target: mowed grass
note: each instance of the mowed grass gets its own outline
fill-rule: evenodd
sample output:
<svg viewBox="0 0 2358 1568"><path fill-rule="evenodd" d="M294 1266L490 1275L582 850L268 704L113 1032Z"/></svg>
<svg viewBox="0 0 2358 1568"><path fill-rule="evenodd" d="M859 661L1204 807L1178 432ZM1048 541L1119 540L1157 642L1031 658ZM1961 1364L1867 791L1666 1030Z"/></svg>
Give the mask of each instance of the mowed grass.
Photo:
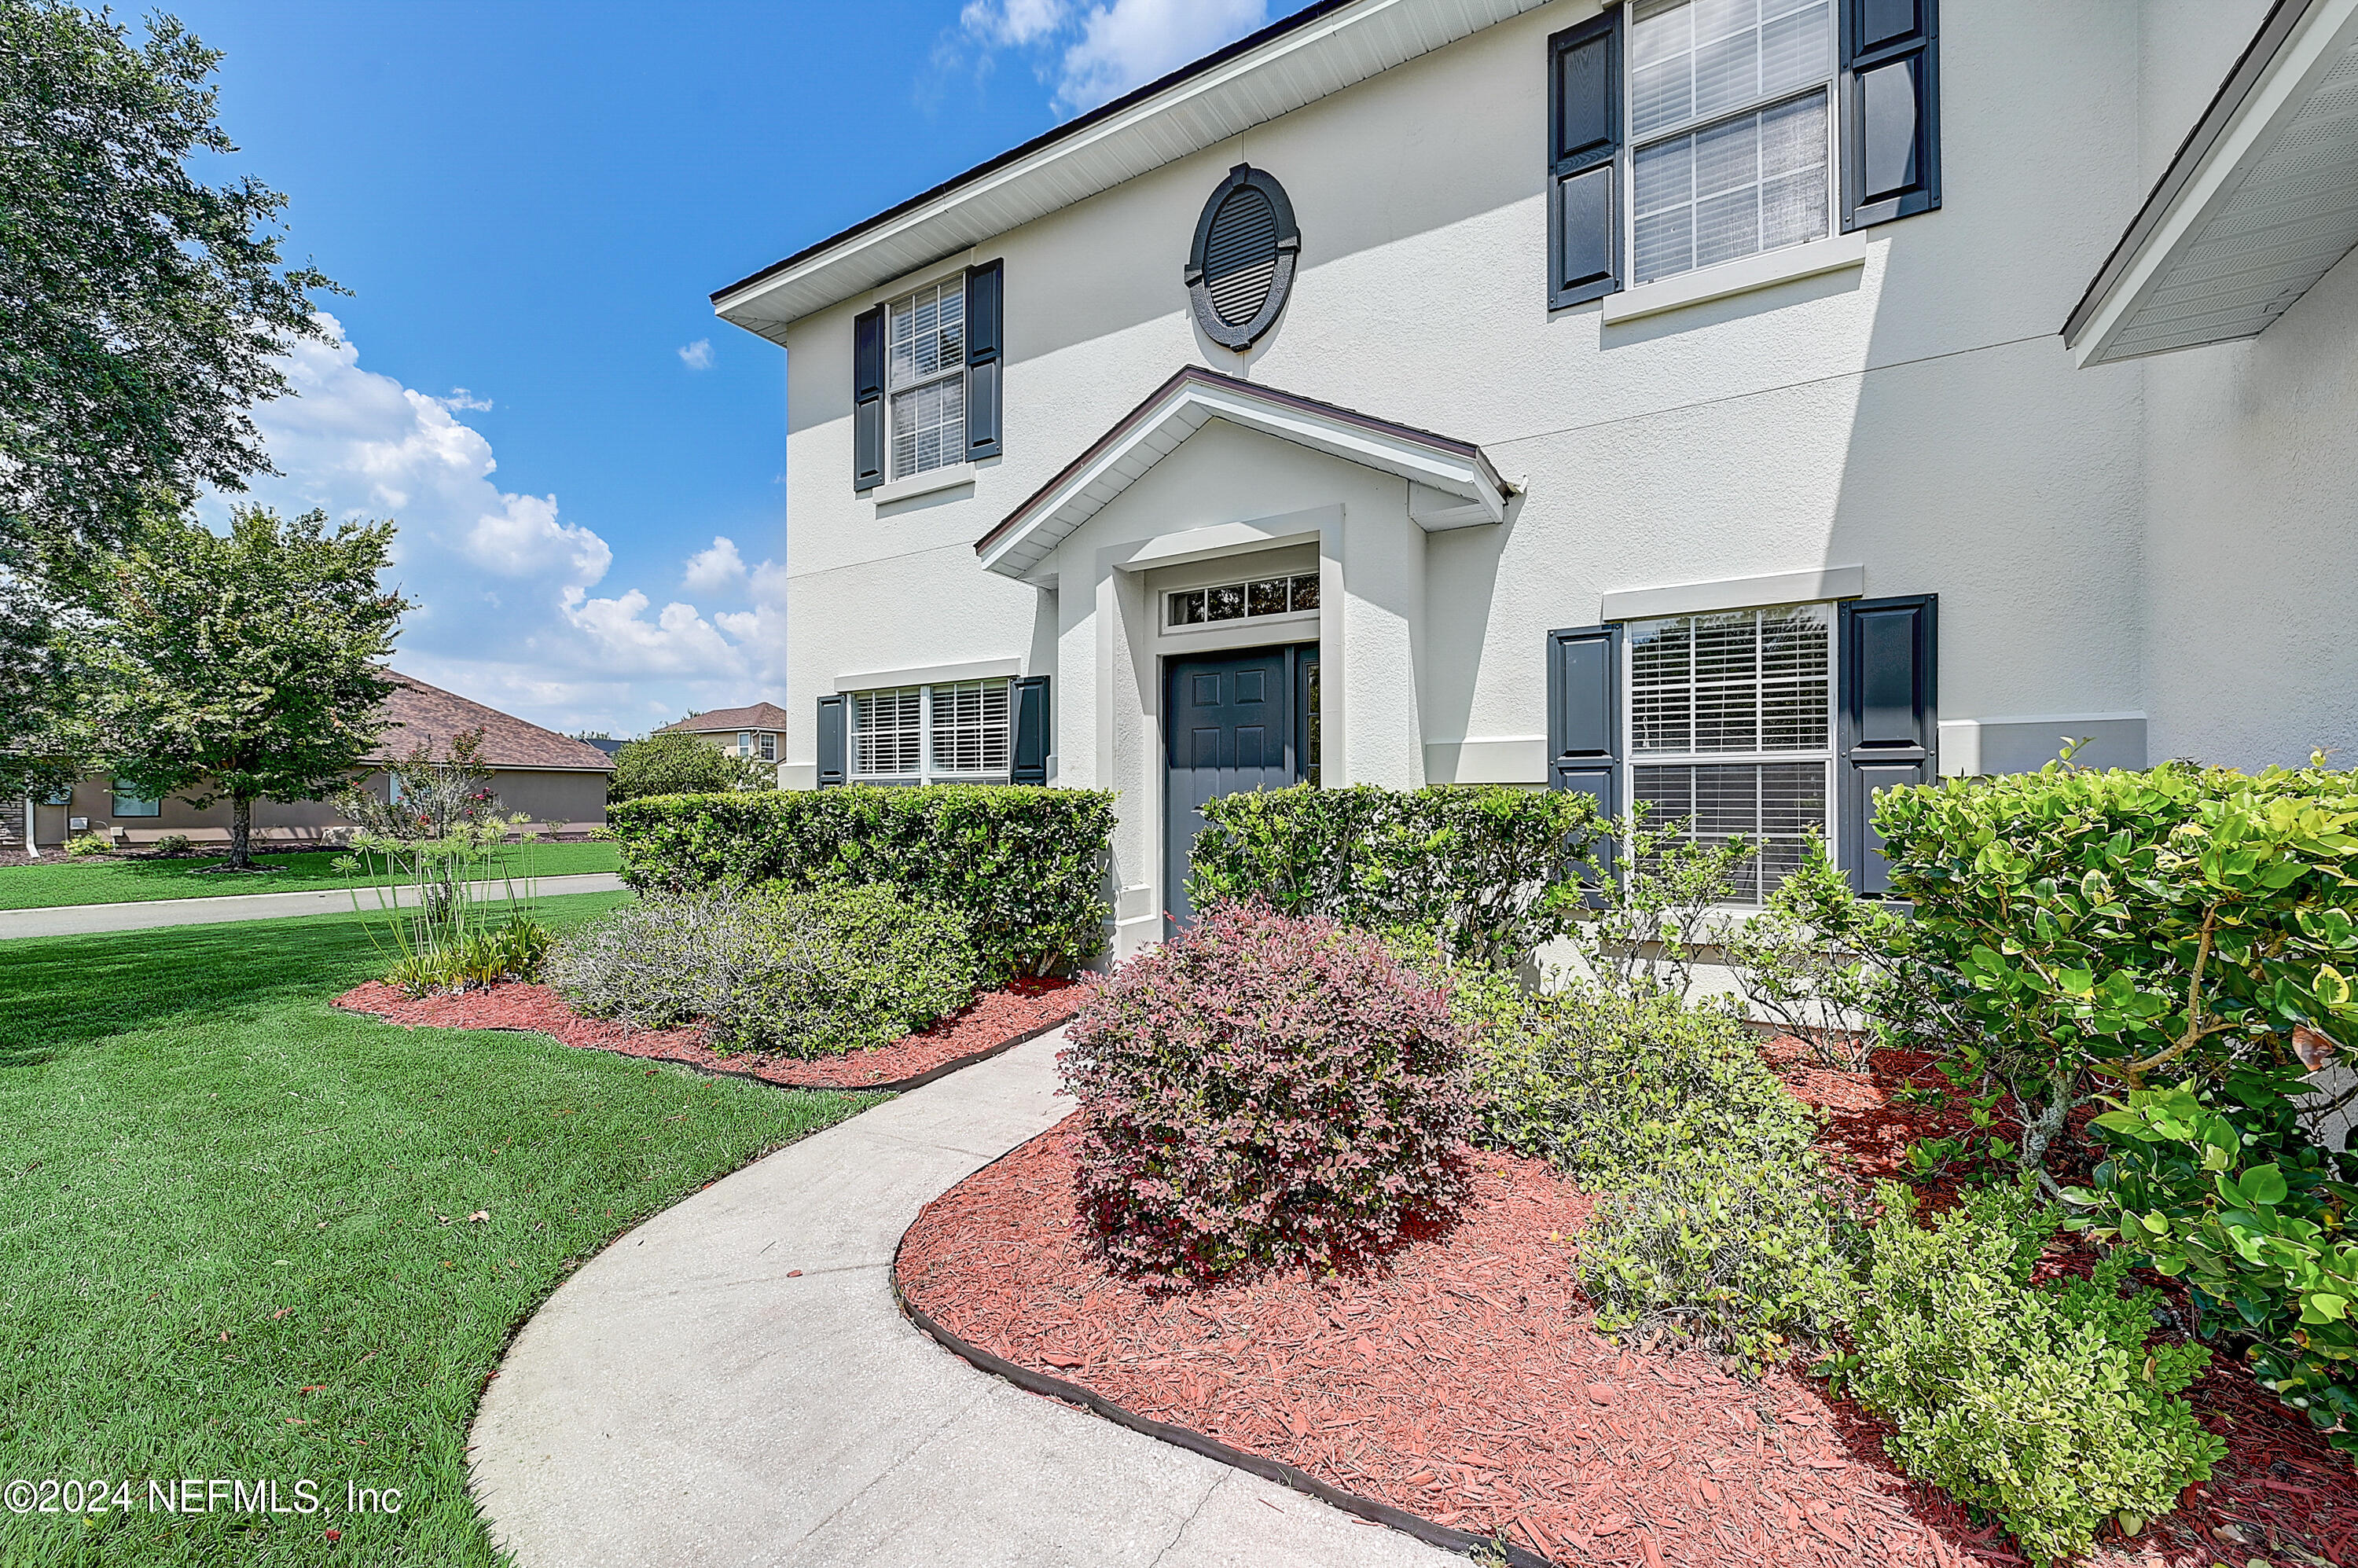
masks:
<svg viewBox="0 0 2358 1568"><path fill-rule="evenodd" d="M640 1220L764 1152L846 1117L871 1100L714 1080L514 1033L404 1029L332 1011L327 1001L382 967L354 916L0 943L0 1477L130 1483L129 1510L0 1514L0 1562L11 1564L487 1564L498 1562L466 1491L465 1427L509 1335L576 1264ZM282 1509L308 1480L325 1506L315 1513L236 1511L226 1490L205 1514L149 1511L150 1480L276 1482ZM564 930L625 896L599 893L544 901L543 918ZM345 1513L347 1486L402 1492L398 1515Z"/></svg>
<svg viewBox="0 0 2358 1568"><path fill-rule="evenodd" d="M180 859L67 860L61 852L47 851L39 863L0 867L0 909L44 908L108 903L339 889L349 885L347 877L330 869L341 850L308 850L256 855L256 863L275 869L265 873L224 873L204 870L223 864L221 855ZM484 873L547 876L618 871L618 849L610 842L549 842L506 848Z"/></svg>

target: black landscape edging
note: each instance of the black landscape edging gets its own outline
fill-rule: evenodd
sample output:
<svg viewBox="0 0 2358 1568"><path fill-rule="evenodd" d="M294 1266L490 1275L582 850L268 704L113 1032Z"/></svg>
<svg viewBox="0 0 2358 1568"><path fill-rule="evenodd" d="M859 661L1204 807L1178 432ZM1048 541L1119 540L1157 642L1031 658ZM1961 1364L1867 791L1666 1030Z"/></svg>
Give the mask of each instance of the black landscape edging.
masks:
<svg viewBox="0 0 2358 1568"><path fill-rule="evenodd" d="M777 1089L816 1093L901 1093L921 1087L962 1069L987 1061L1064 1026L1075 1015L1069 1014L962 1056L957 1057L906 1078L860 1085L802 1085L783 1083L748 1070L677 1061L674 1058L647 1056L606 1046L575 1044L559 1039L556 1042L566 1048L597 1052L635 1061L652 1061L709 1076L731 1077ZM371 1010L331 1002L338 1010L408 1028L426 1027L466 1029L547 1035L546 1031L512 1025L409 1025Z"/></svg>
<svg viewBox="0 0 2358 1568"><path fill-rule="evenodd" d="M909 1234L905 1229L894 1253L890 1279L894 1300L915 1327L961 1359L1028 1392L1076 1405L1117 1424L1312 1497L1362 1519L1398 1530L1430 1545L1468 1557L1502 1552L1508 1568L1556 1568L1552 1561L1502 1537L1476 1536L1332 1485L1284 1462L1228 1445L1195 1430L1144 1417L1081 1385L1027 1368L965 1341L909 1301L900 1283L901 1253ZM961 1180L961 1184L990 1167L987 1164Z"/></svg>

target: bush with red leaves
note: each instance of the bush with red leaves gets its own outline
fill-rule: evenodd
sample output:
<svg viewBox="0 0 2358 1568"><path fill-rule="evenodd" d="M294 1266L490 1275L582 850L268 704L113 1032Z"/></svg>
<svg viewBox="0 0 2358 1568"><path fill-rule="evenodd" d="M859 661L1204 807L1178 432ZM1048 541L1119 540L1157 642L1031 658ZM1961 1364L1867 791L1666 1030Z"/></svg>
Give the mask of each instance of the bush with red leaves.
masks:
<svg viewBox="0 0 2358 1568"><path fill-rule="evenodd" d="M1216 906L1191 931L1134 959L1097 987L1071 1025L1059 1064L1084 1108L1078 1185L1080 1213L1114 1268L1171 1280L1212 1278L1247 1265L1332 1267L1396 1242L1407 1220L1454 1209L1464 1191L1463 1146L1476 1124L1467 1054L1442 993L1404 966L1377 939L1322 919L1284 917L1255 904Z"/></svg>

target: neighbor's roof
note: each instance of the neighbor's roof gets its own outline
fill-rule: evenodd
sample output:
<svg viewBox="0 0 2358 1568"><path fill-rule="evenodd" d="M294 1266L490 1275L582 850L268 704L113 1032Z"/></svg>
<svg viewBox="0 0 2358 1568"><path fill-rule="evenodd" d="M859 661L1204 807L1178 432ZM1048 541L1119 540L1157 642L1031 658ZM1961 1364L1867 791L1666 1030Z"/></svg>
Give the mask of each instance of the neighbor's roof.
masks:
<svg viewBox="0 0 2358 1568"><path fill-rule="evenodd" d="M719 709L694 715L659 729L656 733L675 731L692 733L782 730L789 724L788 717L783 709L769 702L761 702L746 707Z"/></svg>
<svg viewBox="0 0 2358 1568"><path fill-rule="evenodd" d="M409 758L422 743L435 761L448 758L449 741L456 735L479 730L483 733L478 760L491 768L612 773L614 760L596 748L391 670L384 673L399 683L380 711L394 721L365 760L381 763Z"/></svg>
<svg viewBox="0 0 2358 1568"><path fill-rule="evenodd" d="M2278 0L2064 324L2065 341L2083 366L2257 335L2286 312L2358 243L2358 0Z"/></svg>
<svg viewBox="0 0 2358 1568"><path fill-rule="evenodd" d="M792 322L1198 151L1412 59L1545 4L1547 0L1322 0L712 294L713 308L725 319L782 343Z"/></svg>

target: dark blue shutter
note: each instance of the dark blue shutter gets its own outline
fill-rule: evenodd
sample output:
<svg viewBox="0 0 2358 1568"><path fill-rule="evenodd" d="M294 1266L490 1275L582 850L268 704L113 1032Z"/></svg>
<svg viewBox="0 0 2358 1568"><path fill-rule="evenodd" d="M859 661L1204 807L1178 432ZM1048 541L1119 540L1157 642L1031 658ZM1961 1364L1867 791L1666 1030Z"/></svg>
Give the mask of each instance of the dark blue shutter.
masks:
<svg viewBox="0 0 2358 1568"><path fill-rule="evenodd" d="M840 694L817 698L817 783L819 788L845 785L848 782L848 698Z"/></svg>
<svg viewBox="0 0 2358 1568"><path fill-rule="evenodd" d="M880 307L860 314L854 320L855 395L854 399L855 493L876 489L884 480L884 419L885 331L884 308Z"/></svg>
<svg viewBox="0 0 2358 1568"><path fill-rule="evenodd" d="M1012 736L1011 782L1015 784L1045 785L1047 782L1047 762L1053 748L1053 735L1049 676L1041 675L1017 678L1011 683Z"/></svg>
<svg viewBox="0 0 2358 1568"><path fill-rule="evenodd" d="M1841 0L1844 224L1847 232L1940 207L1937 0Z"/></svg>
<svg viewBox="0 0 2358 1568"><path fill-rule="evenodd" d="M1621 20L1624 7L1615 5L1602 15L1550 39L1550 308L1578 304L1619 289L1621 234L1617 157L1622 140Z"/></svg>
<svg viewBox="0 0 2358 1568"><path fill-rule="evenodd" d="M1838 856L1857 892L1873 897L1887 894L1890 885L1880 837L1873 827L1873 794L1877 789L1931 782L1938 777L1937 681L1937 596L1846 601L1839 611Z"/></svg>
<svg viewBox="0 0 2358 1568"><path fill-rule="evenodd" d="M967 269L966 316L968 381L966 395L968 461L1001 455L1001 366L1003 330L1003 262L996 259Z"/></svg>
<svg viewBox="0 0 2358 1568"><path fill-rule="evenodd" d="M1603 815L1617 815L1620 809L1620 660L1622 627L1616 624L1549 633L1547 643L1549 788L1583 790L1594 796Z"/></svg>

